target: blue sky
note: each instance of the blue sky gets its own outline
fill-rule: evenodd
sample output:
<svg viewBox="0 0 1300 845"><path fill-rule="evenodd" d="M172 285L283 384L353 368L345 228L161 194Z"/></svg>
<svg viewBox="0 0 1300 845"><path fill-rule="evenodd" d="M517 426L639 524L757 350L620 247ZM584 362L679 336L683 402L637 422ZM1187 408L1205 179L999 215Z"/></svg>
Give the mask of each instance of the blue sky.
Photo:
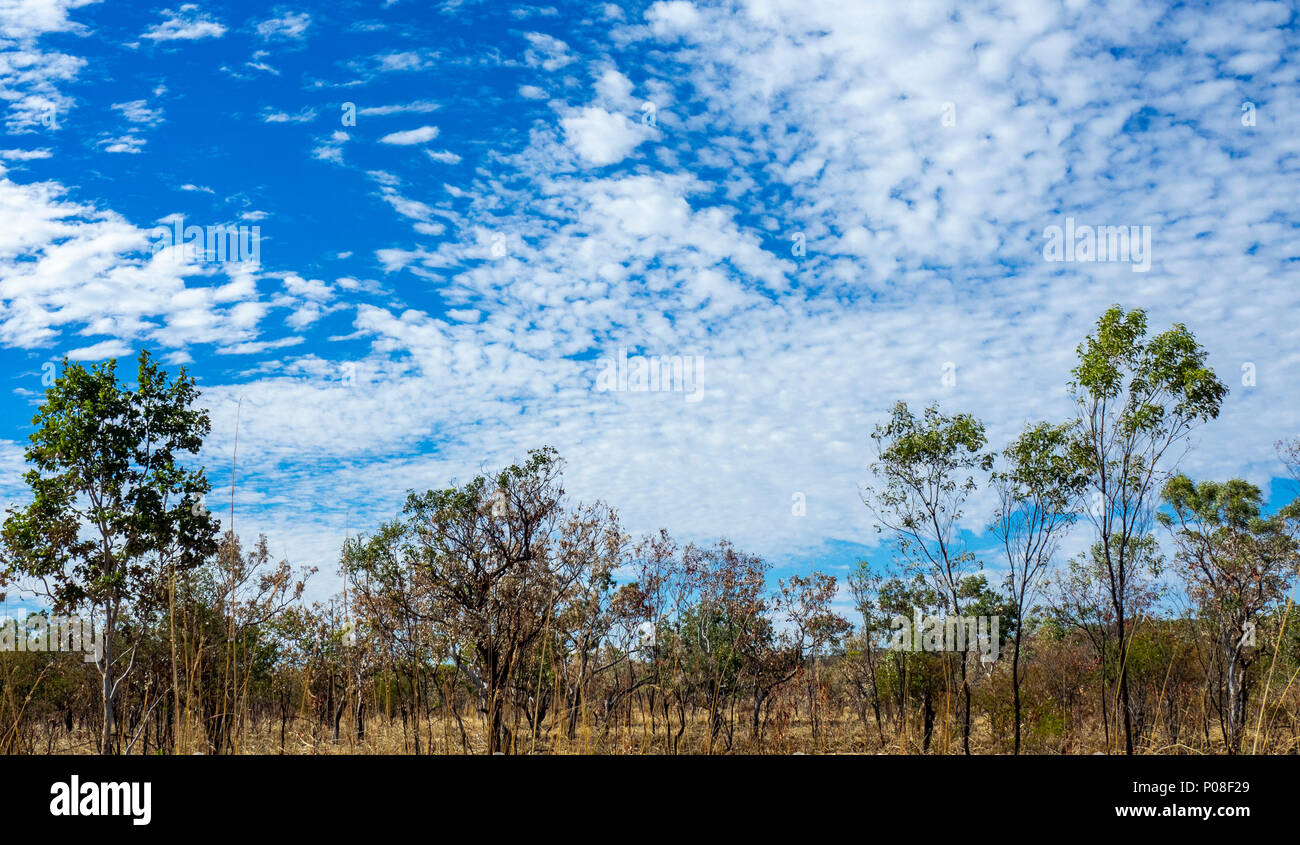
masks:
<svg viewBox="0 0 1300 845"><path fill-rule="evenodd" d="M1242 475L1277 493L1281 471L1271 445L1300 429L1296 193L1300 151L1296 7L1282 3L889 2L781 0L529 5L466 2L166 3L0 0L0 86L6 133L0 154L0 354L6 379L0 413L0 499L19 501L22 446L49 361L131 356L143 346L199 378L214 424L203 459L221 496L209 505L224 520L239 400L238 530L267 533L277 554L330 571L341 539L397 512L406 489L442 486L551 443L568 459L567 488L575 498L610 501L635 533L665 526L688 540L728 537L788 572L818 567L841 574L858 556L882 554L857 488L869 481L870 431L896 399L979 414L998 446L1030 420L1063 418L1074 347L1111 302L1148 309L1154 327L1187 322L1232 390L1219 420L1199 431L1181 467L1196 478ZM181 217L188 226L259 226L259 263L188 261L154 251L155 228ZM1147 239L1149 270L1128 261L1046 261L1043 235L1069 218L1079 225L1139 227ZM621 350L693 361L698 394L597 390L601 363ZM992 504L981 496L970 506L969 527L977 536ZM323 571L317 594L337 584Z"/></svg>

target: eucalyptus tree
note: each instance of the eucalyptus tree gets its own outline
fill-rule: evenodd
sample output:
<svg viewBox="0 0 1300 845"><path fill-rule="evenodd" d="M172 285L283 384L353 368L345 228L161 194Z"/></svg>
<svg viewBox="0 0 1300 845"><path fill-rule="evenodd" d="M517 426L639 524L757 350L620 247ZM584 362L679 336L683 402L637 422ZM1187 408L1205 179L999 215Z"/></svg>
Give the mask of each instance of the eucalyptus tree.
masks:
<svg viewBox="0 0 1300 845"><path fill-rule="evenodd" d="M1224 740L1229 753L1240 752L1249 694L1247 671L1258 653L1256 631L1258 614L1282 601L1296 579L1300 550L1295 534L1300 512L1300 501L1291 502L1269 517L1261 516L1263 501L1259 488L1243 480L1194 482L1180 473L1167 481L1162 494L1170 509L1157 515L1160 522L1172 531L1176 549L1174 559L1205 624L1209 627L1218 649L1217 671L1213 675Z"/></svg>
<svg viewBox="0 0 1300 845"><path fill-rule="evenodd" d="M632 658L629 652L605 649L618 616L613 604L615 585L614 572L625 563L629 539L621 527L617 512L606 504L597 503L569 508L559 525L550 551L553 580L548 623L554 635L546 640L547 645L555 644L558 655L535 654L529 680L539 717L544 697L541 681L545 667L554 656L568 666L561 676L565 685L568 710L568 736L576 736L580 708L589 698L592 680Z"/></svg>
<svg viewBox="0 0 1300 845"><path fill-rule="evenodd" d="M799 650L811 660L808 689L811 728L813 741L817 742L821 735L818 701L820 692L818 682L818 662L824 648L837 646L845 635L851 630L851 624L832 609L832 603L837 593L837 578L825 573L813 572L809 577L792 575L789 580L779 580L779 592L775 609L785 615L797 635Z"/></svg>
<svg viewBox="0 0 1300 845"><path fill-rule="evenodd" d="M975 474L989 471L993 457L984 451L987 441L983 423L969 414L945 415L932 405L917 418L903 401L893 407L889 421L875 428L872 435L878 457L871 467L879 483L863 490L863 500L878 520L877 530L892 533L901 560L909 571L923 573L946 605L944 609L952 616L963 616L963 582L982 566L967 546L959 527L967 498L977 489ZM963 751L970 754L970 689L967 666L967 650L963 650L959 661L963 696Z"/></svg>
<svg viewBox="0 0 1300 845"><path fill-rule="evenodd" d="M1069 456L1070 426L1039 423L1027 427L1001 454L1001 466L991 475L999 503L991 527L1000 542L1008 564L1007 587L1018 620L1014 632L1011 676L1015 725L1014 753L1018 754L1021 746L1021 683L1020 662L1026 613L1042 575L1047 571L1065 533L1073 521L1073 506L1083 482Z"/></svg>
<svg viewBox="0 0 1300 845"><path fill-rule="evenodd" d="M2 529L4 580L23 578L52 603L55 613L73 613L86 609L104 624L103 649L94 662L100 674L103 719L100 751L110 755L119 750L115 702L121 683L131 674L145 624L165 603L171 575L200 565L217 550L217 522L199 503L210 487L202 468L187 468L184 461L198 452L211 426L207 411L196 407L200 392L182 366L173 380L144 350L139 355L134 386L119 380L116 359L88 367L66 360L35 415L25 458L30 467L24 477L32 501L9 510Z"/></svg>
<svg viewBox="0 0 1300 845"><path fill-rule="evenodd" d="M437 617L430 590L426 589L423 570L415 566L408 535L408 526L401 519L382 523L370 534L356 537L345 542L341 557L341 568L350 588L357 626L375 640L372 648L380 654L399 689L403 676L410 685L410 701L400 702L404 733L410 721L414 753L422 753L420 724L421 713L430 710L425 694L427 679L433 674L431 669L447 652L445 632L432 629Z"/></svg>
<svg viewBox="0 0 1300 845"><path fill-rule="evenodd" d="M1080 632L1096 653L1099 667L1100 710L1107 749L1111 747L1110 706L1107 695L1107 683L1118 679L1121 662L1115 658L1118 627L1116 605L1111 596L1109 574L1099 540L1093 543L1087 552L1070 559L1065 566L1052 573L1048 581L1046 593L1053 619L1060 627ZM1154 535L1145 534L1130 540L1122 604L1131 619L1147 615L1161 598L1165 590L1159 581L1164 562ZM1119 543L1118 538L1112 538L1112 543Z"/></svg>
<svg viewBox="0 0 1300 845"><path fill-rule="evenodd" d="M680 631L680 622L687 610L691 589L683 569L681 547L664 528L640 538L633 551L637 591L645 627L645 653L651 682L648 686L648 709L651 715L651 732L658 714L663 716L666 745L676 753L686 726L686 687ZM678 723L675 735L672 722L672 709L677 711Z"/></svg>
<svg viewBox="0 0 1300 845"><path fill-rule="evenodd" d="M874 714L881 748L885 746L883 731L878 678L879 640L889 624L889 617L880 603L880 594L885 576L873 570L867 561L859 561L854 572L847 579L854 605L862 619L862 626L857 639L866 663L866 679L869 683L871 703ZM865 691L858 675L860 694Z"/></svg>
<svg viewBox="0 0 1300 845"><path fill-rule="evenodd" d="M710 721L707 749L712 754L718 736L725 727L727 749L731 747L734 737L734 706L747 668L745 654L752 641L763 633L762 615L768 609L763 592L769 564L760 557L740 551L724 538L709 546L688 545L681 553L682 577L693 601L677 617L682 653L687 670L687 683L703 697Z"/></svg>
<svg viewBox="0 0 1300 845"><path fill-rule="evenodd" d="M796 677L804 669L805 643L790 630L779 630L770 616L760 616L755 622L753 635L743 640L741 646L752 697L751 724L750 738L761 748L766 720L764 714L766 707L769 711L772 699L781 687Z"/></svg>
<svg viewBox="0 0 1300 845"><path fill-rule="evenodd" d="M543 632L562 576L560 563L550 554L554 530L563 513L562 459L549 447L532 450L522 464L511 465L489 477L480 475L466 484L409 495L404 513L408 540L404 552L429 595L434 624L449 635L451 660L478 691L487 724L488 754L506 750L505 699L531 645Z"/></svg>
<svg viewBox="0 0 1300 845"><path fill-rule="evenodd" d="M1085 476L1083 510L1096 529L1118 627L1119 685L1126 753L1134 753L1126 661L1128 616L1125 599L1136 543L1151 531L1151 515L1164 477L1181 456L1177 450L1197 426L1217 417L1227 389L1206 363L1206 352L1181 322L1148 339L1146 313L1138 308L1126 312L1115 304L1100 317L1095 330L1077 347L1078 360L1069 386L1077 414L1070 457Z"/></svg>
<svg viewBox="0 0 1300 845"><path fill-rule="evenodd" d="M950 688L951 672L942 655L913 648L901 640L910 639L902 632L896 630L890 633L889 658L882 667L881 683L896 696L897 722L900 753L907 753L908 717L909 703L915 695L920 698L922 721L922 752L928 752L933 738L936 716L935 704ZM936 615L949 606L951 600L935 589L932 580L919 573L895 574L878 582L876 606L881 619L895 620L898 616L908 620Z"/></svg>

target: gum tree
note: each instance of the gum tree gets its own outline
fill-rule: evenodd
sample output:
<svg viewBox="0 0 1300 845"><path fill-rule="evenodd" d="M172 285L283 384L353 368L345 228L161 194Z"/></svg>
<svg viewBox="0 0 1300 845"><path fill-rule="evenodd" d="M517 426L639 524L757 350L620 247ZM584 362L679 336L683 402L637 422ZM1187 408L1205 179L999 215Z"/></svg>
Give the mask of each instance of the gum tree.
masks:
<svg viewBox="0 0 1300 845"><path fill-rule="evenodd" d="M981 567L961 536L958 526L966 500L977 487L972 473L989 471L993 458L982 451L987 442L983 423L969 414L945 415L932 405L918 418L903 401L894 406L889 421L876 427L872 435L877 451L877 461L870 467L880 483L863 491L863 501L878 519L877 530L888 530L896 540L898 552L909 570L925 574L950 615L961 616L966 602L963 595L966 579ZM967 676L967 652L962 652L960 662L963 697L963 753L970 754L970 688Z"/></svg>
<svg viewBox="0 0 1300 845"><path fill-rule="evenodd" d="M530 648L544 632L557 594L563 590L564 569L553 548L553 534L563 515L562 460L552 448L533 449L524 463L507 467L491 477L479 476L466 484L409 496L405 510L403 561L427 593L428 619L452 640L451 659L478 692L487 723L488 753L508 751L505 701Z"/></svg>
<svg viewBox="0 0 1300 845"><path fill-rule="evenodd" d="M1106 690L1108 678L1118 675L1118 662L1114 656L1116 617L1104 556L1099 543L1094 542L1087 551L1076 556L1049 576L1046 593L1053 621L1059 628L1080 632L1097 655L1099 704L1106 744L1110 748L1110 707ZM1164 562L1154 536L1148 534L1130 541L1128 568L1123 604L1130 619L1147 617L1165 592L1158 581Z"/></svg>
<svg viewBox="0 0 1300 845"><path fill-rule="evenodd" d="M871 703L877 727L877 733L881 748L885 747L882 722L879 682L879 638L889 625L890 617L880 605L880 594L884 579L883 575L873 570L868 561L859 561L847 580L854 604L863 621L857 641L861 647L861 655L865 662L865 676L870 686ZM860 694L864 693L864 685L860 683L862 673L855 673Z"/></svg>
<svg viewBox="0 0 1300 845"><path fill-rule="evenodd" d="M828 647L835 648L851 629L850 623L831 608L837 593L837 578L824 573L813 572L808 578L793 574L788 581L780 580L776 609L786 615L797 636L797 640L801 653L805 650L811 661L811 670L808 685L809 708L813 742L817 742L822 737L818 701L820 697L818 662L823 650Z"/></svg>
<svg viewBox="0 0 1300 845"><path fill-rule="evenodd" d="M173 380L142 350L134 387L118 380L116 359L90 368L64 360L60 376L50 386L36 416L25 458L31 469L23 476L30 492L30 504L9 510L2 530L4 578L25 578L62 614L87 609L104 624L103 650L95 663L100 674L103 715L101 753L116 753L118 744L115 701L121 684L134 667L137 648L148 619L164 605L170 575L199 565L217 550L217 522L198 502L210 487L203 470L183 467L183 456L197 454L210 427L208 412L194 407L200 392L182 367Z"/></svg>
<svg viewBox="0 0 1300 845"><path fill-rule="evenodd" d="M1029 427L1001 453L1002 466L993 474L993 483L999 501L991 529L1001 542L1008 565L1007 586L1018 623L1015 627L1012 662L1012 687L1015 724L1014 753L1018 754L1021 746L1020 662L1025 614L1038 582L1048 567L1073 519L1072 508L1082 481L1069 457L1070 426L1039 423Z"/></svg>
<svg viewBox="0 0 1300 845"><path fill-rule="evenodd" d="M1172 513L1160 512L1157 519L1172 531L1176 547L1175 562L1218 647L1216 690L1225 743L1230 753L1239 753L1244 730L1249 691L1246 674L1257 653L1253 632L1257 615L1283 599L1295 577L1300 551L1293 531L1300 514L1300 501L1290 503L1268 519L1261 516L1262 496L1258 487L1238 478L1225 482L1203 481L1198 485L1181 473L1168 480L1162 494Z"/></svg>
<svg viewBox="0 0 1300 845"><path fill-rule="evenodd" d="M1217 416L1227 388L1206 364L1206 353L1183 323L1176 324L1159 335L1147 338L1147 316L1140 308L1126 312L1116 304L1100 317L1096 329L1077 349L1078 361L1069 384L1077 415L1070 457L1086 478L1083 490L1084 512L1096 528L1117 626L1120 702L1122 708L1126 754L1134 753L1128 688L1126 627L1129 617L1125 603L1137 543L1151 531L1151 516L1168 464L1175 464L1191 430Z"/></svg>

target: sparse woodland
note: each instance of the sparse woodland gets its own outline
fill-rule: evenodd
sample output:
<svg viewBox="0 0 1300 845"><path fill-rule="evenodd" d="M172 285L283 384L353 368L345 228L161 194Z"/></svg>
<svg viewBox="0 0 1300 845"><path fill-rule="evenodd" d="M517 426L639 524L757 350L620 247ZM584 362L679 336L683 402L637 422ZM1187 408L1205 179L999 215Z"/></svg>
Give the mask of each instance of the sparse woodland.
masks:
<svg viewBox="0 0 1300 845"><path fill-rule="evenodd" d="M1300 503L1270 502L1246 480L1188 478L1179 468L1193 431L1215 419L1228 392L1187 327L1150 330L1144 312L1115 306L1080 344L1070 386L1073 416L1029 425L1011 444L989 444L982 421L955 409L895 407L862 444L862 498L893 558L890 567L860 566L843 581L808 562L780 562L801 574L774 581L769 562L727 542L684 543L665 531L630 537L610 503L573 501L564 491L562 456L540 447L505 469L444 489L411 492L389 521L347 541L338 560L345 588L327 602L301 599L311 573L274 558L265 539L231 536L199 502L211 485L193 459L210 427L193 380L182 370L172 378L143 352L133 382L119 378L115 362L89 368L67 363L37 412L27 455L29 497L4 518L0 571L9 590L34 590L50 610L105 621L108 634L100 661L51 651L0 651L0 751L13 754L857 753L884 754L1296 753L1300 748L1300 622L1293 604L1300 558ZM915 614L1000 617L999 659L983 662L976 651L904 651L890 648L890 619ZM968 502L979 489L997 494L986 542L970 547ZM1300 441L1278 445L1277 475L1300 480ZM845 586L856 610L843 614Z"/></svg>

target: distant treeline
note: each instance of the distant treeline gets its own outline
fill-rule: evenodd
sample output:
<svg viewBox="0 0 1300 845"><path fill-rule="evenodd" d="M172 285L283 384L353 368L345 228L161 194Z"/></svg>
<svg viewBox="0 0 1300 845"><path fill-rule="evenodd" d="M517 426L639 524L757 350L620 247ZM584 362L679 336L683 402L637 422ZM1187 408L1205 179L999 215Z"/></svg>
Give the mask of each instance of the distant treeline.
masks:
<svg viewBox="0 0 1300 845"><path fill-rule="evenodd" d="M66 361L36 414L26 458L27 504L8 510L0 540L0 585L37 595L67 630L73 618L93 621L92 654L72 653L39 623L14 625L0 646L0 751L7 753L558 753L877 752L896 753L1295 753L1300 745L1300 643L1292 600L1300 559L1300 500L1269 511L1258 488L1240 479L1194 481L1176 470L1192 429L1216 418L1228 390L1185 325L1149 335L1145 313L1113 306L1080 345L1071 383L1072 418L1030 424L1010 443L991 449L980 419L898 403L872 433L863 498L894 555L884 572L860 563L844 583L814 567L768 587L770 563L727 542L682 545L665 531L634 539L605 502L573 502L563 491L564 460L551 448L533 449L521 462L453 487L412 493L393 519L343 545L341 594L309 606L301 598L311 572L274 559L263 536L250 547L221 527L202 503L210 482L192 463L211 425L184 367L173 378L142 351L133 384L118 378L116 361L88 367ZM993 558L967 547L963 508L981 488L995 493ZM1300 441L1278 444L1279 467L1300 481ZM976 636L953 640L957 619L992 621ZM1065 560L1061 543L1082 531L1088 552ZM844 585L857 609L850 619L835 611Z"/></svg>

